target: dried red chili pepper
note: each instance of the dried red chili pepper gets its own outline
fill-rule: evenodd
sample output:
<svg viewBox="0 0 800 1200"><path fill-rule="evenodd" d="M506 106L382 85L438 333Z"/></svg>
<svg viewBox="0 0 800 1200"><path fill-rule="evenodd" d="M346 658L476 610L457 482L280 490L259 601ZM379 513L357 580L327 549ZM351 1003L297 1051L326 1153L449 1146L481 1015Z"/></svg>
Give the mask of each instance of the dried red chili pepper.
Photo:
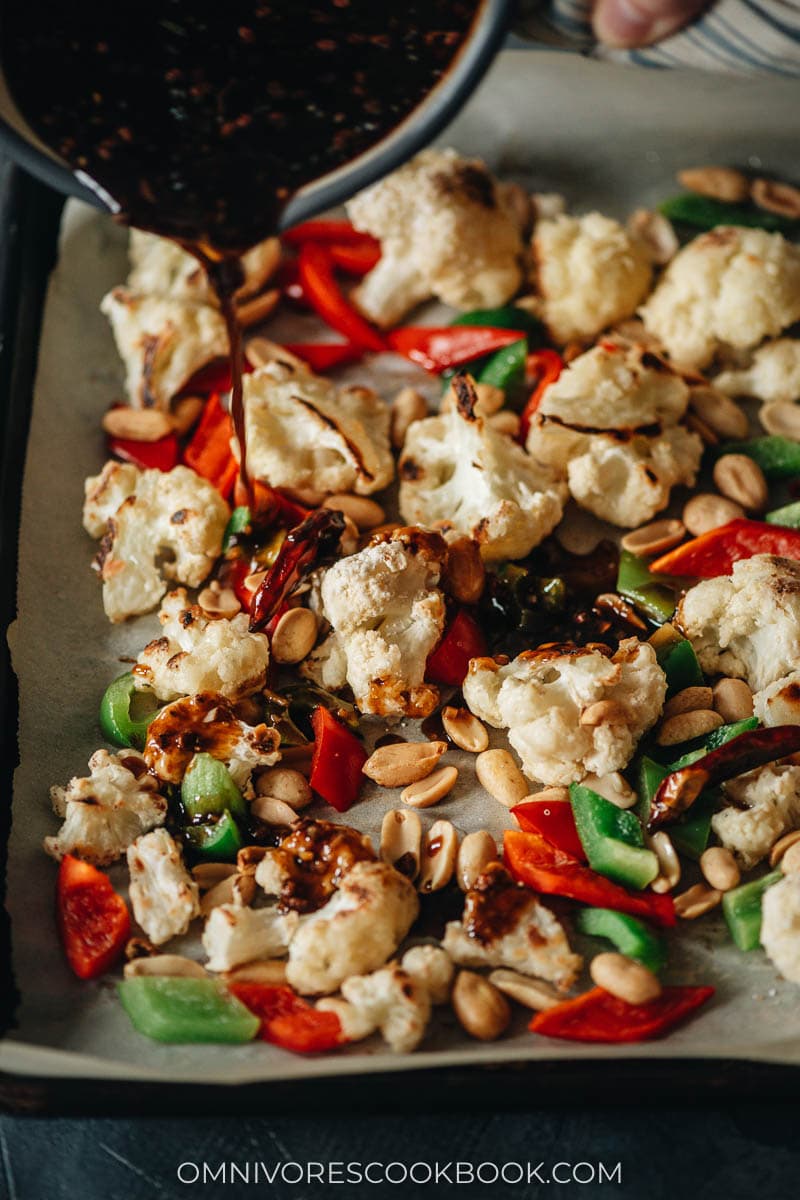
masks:
<svg viewBox="0 0 800 1200"><path fill-rule="evenodd" d="M337 551L344 526L344 517L339 511L319 509L290 531L282 545L275 562L262 582L252 602L250 632L258 632L266 626L277 609L303 576L316 566L333 557Z"/></svg>
<svg viewBox="0 0 800 1200"><path fill-rule="evenodd" d="M661 782L651 804L647 830L652 832L690 808L704 789L745 773L758 767L800 751L800 725L783 725L746 731L689 765L672 772Z"/></svg>

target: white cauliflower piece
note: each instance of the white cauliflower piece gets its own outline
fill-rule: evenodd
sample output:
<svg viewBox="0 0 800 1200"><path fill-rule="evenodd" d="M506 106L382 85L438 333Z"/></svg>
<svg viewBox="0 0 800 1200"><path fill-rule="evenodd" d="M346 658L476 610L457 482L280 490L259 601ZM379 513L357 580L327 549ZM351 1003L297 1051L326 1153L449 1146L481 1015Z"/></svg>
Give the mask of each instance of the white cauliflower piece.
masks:
<svg viewBox="0 0 800 1200"><path fill-rule="evenodd" d="M447 923L443 945L445 950L457 964L472 967L505 967L546 980L565 990L573 983L583 965L580 956L572 953L563 927L551 910L540 903L530 890L515 882L501 864L494 863L480 876L467 894L462 920Z"/></svg>
<svg viewBox="0 0 800 1200"><path fill-rule="evenodd" d="M367 973L377 969L389 959L408 932L419 911L418 895L410 881L383 862L358 862L344 877L337 891L327 903L303 921L290 942L286 981L302 994L318 994L335 992L349 976Z"/></svg>
<svg viewBox="0 0 800 1200"><path fill-rule="evenodd" d="M231 703L218 693L206 692L176 700L162 708L150 723L144 750L144 757L150 769L165 782L180 783L195 753L204 752L225 763L237 787L244 791L253 770L275 764L280 757L278 732L262 724L251 726L238 718Z"/></svg>
<svg viewBox="0 0 800 1200"><path fill-rule="evenodd" d="M233 904L222 904L212 909L203 930L202 943L208 959L205 967L212 972L228 971L246 962L280 957L285 954L299 921L297 913L283 913L274 908L254 909Z"/></svg>
<svg viewBox="0 0 800 1200"><path fill-rule="evenodd" d="M699 370L708 365L719 351L729 347L742 351L756 346L767 337L775 337L800 318L800 248L780 236L760 229L720 226L693 239L668 265L657 286L640 311L648 331L657 336L674 360Z"/></svg>
<svg viewBox="0 0 800 1200"><path fill-rule="evenodd" d="M800 339L783 338L767 342L755 350L748 365L724 370L714 377L713 384L717 389L732 397L748 396L757 398L764 403L793 402L800 399Z"/></svg>
<svg viewBox="0 0 800 1200"><path fill-rule="evenodd" d="M403 970L428 991L432 1005L442 1005L448 1002L452 988L454 969L452 960L445 950L438 946L427 944L411 947L403 956L401 963Z"/></svg>
<svg viewBox="0 0 800 1200"><path fill-rule="evenodd" d="M303 664L302 671L334 690L348 683L354 692L356 704L362 713L389 716L426 717L438 703L438 689L423 682L427 657L441 637L445 621L444 598L437 585L448 547L439 534L413 528L396 530L357 553L340 560L325 573L321 586L322 609L334 632ZM337 678L333 666L343 672Z"/></svg>
<svg viewBox="0 0 800 1200"><path fill-rule="evenodd" d="M570 493L582 507L622 528L643 524L668 505L672 486L693 485L703 452L703 440L680 424L687 410L690 392L686 383L662 358L642 346L615 340L607 340L574 360L546 390L531 424L526 446L532 457L567 478Z"/></svg>
<svg viewBox="0 0 800 1200"><path fill-rule="evenodd" d="M780 678L755 694L753 698L754 714L764 726L771 726L793 724L800 724L800 668Z"/></svg>
<svg viewBox="0 0 800 1200"><path fill-rule="evenodd" d="M101 748L89 758L89 777L73 777L66 787L54 786L50 792L53 809L65 821L57 835L44 839L44 850L59 861L65 854L74 855L97 866L107 866L121 856L136 838L164 822L168 803L158 792L158 783L149 773L144 757L129 749L113 755Z"/></svg>
<svg viewBox="0 0 800 1200"><path fill-rule="evenodd" d="M228 356L229 344L223 317L215 307L160 295L136 293L125 287L116 287L105 296L100 307L111 323L115 341L126 371L126 391L131 405L140 408L153 407L168 411L172 400L199 370L215 359Z"/></svg>
<svg viewBox="0 0 800 1200"><path fill-rule="evenodd" d="M127 849L127 860L130 873L129 895L135 918L153 945L160 945L186 932L190 923L199 913L199 888L186 869L179 846L165 829L159 828L140 837Z"/></svg>
<svg viewBox="0 0 800 1200"><path fill-rule="evenodd" d="M326 493L353 492L364 495L386 488L395 475L389 440L390 415L387 405L373 390L361 387L341 388L329 380L275 361L245 377L244 396L248 465L253 476L274 486L296 489L312 488Z"/></svg>
<svg viewBox="0 0 800 1200"><path fill-rule="evenodd" d="M166 591L165 577L195 588L203 582L221 552L222 540L230 509L213 485L182 464L167 472L126 467L119 471L118 464L107 463L100 475L86 480L83 525L92 536L103 536L96 561L103 581L103 601L106 614L113 623L153 609ZM173 556L159 566L156 561L166 551ZM124 497L112 513L112 506L124 492Z"/></svg>
<svg viewBox="0 0 800 1200"><path fill-rule="evenodd" d="M129 290L136 294L154 294L218 307L218 298L209 283L207 274L197 258L180 247L177 242L137 229L131 229L128 248L131 267L127 282ZM235 295L238 300L254 295L262 289L276 267L280 254L279 239L269 238L259 243L242 255L239 261L245 279Z"/></svg>
<svg viewBox="0 0 800 1200"><path fill-rule="evenodd" d="M491 561L523 558L553 530L561 519L566 490L550 470L535 463L515 441L488 425L475 411L476 394L470 381L460 376L454 383L459 401L447 412L411 423L398 467L400 478L400 512L405 521L428 526L445 519L456 529L480 543L482 558Z"/></svg>
<svg viewBox="0 0 800 1200"><path fill-rule="evenodd" d="M652 279L652 269L645 245L627 231L616 221L596 212L579 217L561 214L538 222L534 230L533 249L537 289L541 297L541 313L554 341L562 345L572 341L590 341L605 328L632 315L647 293Z"/></svg>
<svg viewBox="0 0 800 1200"><path fill-rule="evenodd" d="M692 643L702 668L708 674L721 674L745 679L753 691L760 691L800 664L800 562L771 555L756 555L734 563L732 575L703 580L687 591L677 607L674 622Z"/></svg>
<svg viewBox="0 0 800 1200"><path fill-rule="evenodd" d="M367 317L383 327L394 325L417 304L434 296L446 304L465 310L502 306L516 293L522 281L521 264L523 245L510 194L499 186L481 160L462 158L455 150L427 150L354 197L347 205L348 215L356 228L381 239L382 258L354 293L355 302Z"/></svg>
<svg viewBox="0 0 800 1200"><path fill-rule="evenodd" d="M769 887L763 895L762 904L761 943L770 959L784 977L791 982L800 983L800 874L793 873Z"/></svg>
<svg viewBox="0 0 800 1200"><path fill-rule="evenodd" d="M186 589L176 589L165 597L159 615L162 628L162 635L149 643L139 655L134 670L137 686L152 690L159 699L167 701L179 696L205 692L216 692L231 700L237 700L264 687L269 659L269 640L264 634L249 632L249 616L242 612L231 618L210 618L200 606L188 604Z"/></svg>
<svg viewBox="0 0 800 1200"><path fill-rule="evenodd" d="M349 977L341 986L342 997L367 1021L380 1031L387 1044L397 1053L409 1053L416 1049L424 1036L431 1014L431 999L428 990L397 964L393 963L371 974Z"/></svg>
<svg viewBox="0 0 800 1200"><path fill-rule="evenodd" d="M800 826L800 766L788 761L769 764L723 784L723 797L729 806L722 809L712 817L712 828L722 844L733 852L743 869L748 870L766 857L775 841L784 834Z"/></svg>
<svg viewBox="0 0 800 1200"><path fill-rule="evenodd" d="M626 767L640 738L658 720L664 701L667 683L651 646L631 638L623 640L615 653L599 644L583 648L567 645L544 646L524 653L503 666L488 658L473 659L462 690L470 711L496 728L507 727L509 742L519 755L525 775L548 785L567 785L592 773L602 776ZM581 724L581 713L599 701L611 701L614 705L598 724Z"/></svg>

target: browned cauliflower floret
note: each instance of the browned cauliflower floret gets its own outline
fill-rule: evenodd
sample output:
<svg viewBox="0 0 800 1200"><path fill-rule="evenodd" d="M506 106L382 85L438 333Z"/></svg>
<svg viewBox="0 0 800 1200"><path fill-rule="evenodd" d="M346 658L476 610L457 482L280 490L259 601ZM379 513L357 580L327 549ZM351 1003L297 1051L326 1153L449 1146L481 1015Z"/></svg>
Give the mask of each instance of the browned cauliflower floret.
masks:
<svg viewBox="0 0 800 1200"><path fill-rule="evenodd" d="M234 781L240 789L246 785L253 769L272 765L279 760L279 733L265 725L250 726L238 718L230 702L220 694L207 692L177 700L161 709L149 725L144 755L150 769L165 782L180 783L195 753L205 752L226 763Z"/></svg>
<svg viewBox="0 0 800 1200"><path fill-rule="evenodd" d="M163 827L141 836L128 848L127 859L130 875L130 896L135 918L153 945L160 945L186 932L190 923L199 913L199 897L198 886L190 876L184 864L180 847Z"/></svg>
<svg viewBox="0 0 800 1200"><path fill-rule="evenodd" d="M521 284L522 239L510 199L480 160L464 159L455 150L427 150L359 194L348 203L348 215L356 227L381 239L382 258L353 295L362 312L377 324L388 327L396 323L415 306L431 296L462 310L500 306L513 296Z"/></svg>
<svg viewBox="0 0 800 1200"><path fill-rule="evenodd" d="M196 257L183 249L177 242L137 229L131 229L129 244L130 271L127 282L128 287L136 294L153 294L210 305L218 308L218 299L210 285L206 272ZM278 238L269 238L259 243L243 254L240 261L245 280L235 294L238 301L260 291L276 268L280 255L280 244Z"/></svg>

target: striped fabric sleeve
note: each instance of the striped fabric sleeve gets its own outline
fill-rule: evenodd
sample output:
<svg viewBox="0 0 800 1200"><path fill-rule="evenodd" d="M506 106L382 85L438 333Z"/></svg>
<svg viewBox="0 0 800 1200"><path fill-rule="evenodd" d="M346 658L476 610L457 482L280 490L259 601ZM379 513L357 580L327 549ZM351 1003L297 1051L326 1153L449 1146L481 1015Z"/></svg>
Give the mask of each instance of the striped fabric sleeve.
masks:
<svg viewBox="0 0 800 1200"><path fill-rule="evenodd" d="M800 0L719 0L687 27L655 46L629 51L614 50L598 45L591 34L591 0L523 0L516 32L549 46L570 49L607 60L660 68L683 67L742 74L771 74L788 77L800 77Z"/></svg>

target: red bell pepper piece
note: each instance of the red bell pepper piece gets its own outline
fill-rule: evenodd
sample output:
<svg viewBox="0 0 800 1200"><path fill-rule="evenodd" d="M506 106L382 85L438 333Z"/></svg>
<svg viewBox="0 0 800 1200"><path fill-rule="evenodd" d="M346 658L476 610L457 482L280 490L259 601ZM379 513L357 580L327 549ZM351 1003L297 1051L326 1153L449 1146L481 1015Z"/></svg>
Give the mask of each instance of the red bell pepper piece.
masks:
<svg viewBox="0 0 800 1200"><path fill-rule="evenodd" d="M553 349L544 349L528 354L526 361L526 378L535 381L535 386L521 415L519 438L521 444L525 444L533 416L538 409L546 389L558 379L564 366L563 358Z"/></svg>
<svg viewBox="0 0 800 1200"><path fill-rule="evenodd" d="M309 515L312 510L301 505L280 491L258 480L250 480L250 495L238 478L233 489L234 504L251 507L255 520L260 524L272 523L285 528L293 528L303 522Z"/></svg>
<svg viewBox="0 0 800 1200"><path fill-rule="evenodd" d="M283 241L288 245L300 247L309 242L343 244L362 246L380 247L378 241L370 234L357 230L349 221L338 219L308 220L293 227L281 235Z"/></svg>
<svg viewBox="0 0 800 1200"><path fill-rule="evenodd" d="M583 863L587 862L585 853L576 828L571 804L566 800L553 802L534 798L512 808L512 814L523 831L538 834L553 846Z"/></svg>
<svg viewBox="0 0 800 1200"><path fill-rule="evenodd" d="M142 469L155 469L165 472L172 470L178 464L180 452L177 437L173 432L164 437L151 442L115 437L109 437L107 441L109 453Z"/></svg>
<svg viewBox="0 0 800 1200"><path fill-rule="evenodd" d="M328 252L337 268L357 277L363 277L376 266L381 257L381 249L378 241L372 243L342 244L332 243L327 246Z"/></svg>
<svg viewBox="0 0 800 1200"><path fill-rule="evenodd" d="M342 343L290 343L286 345L286 350L304 360L315 373L323 373L338 366L357 361L363 357L364 352L363 347L349 342Z"/></svg>
<svg viewBox="0 0 800 1200"><path fill-rule="evenodd" d="M485 656L487 652L486 642L482 631L472 616L462 607L448 624L440 641L427 659L426 677L433 682L447 685L460 686L466 677L471 659Z"/></svg>
<svg viewBox="0 0 800 1200"><path fill-rule="evenodd" d="M308 308L309 306L299 275L299 267L296 259L285 259L281 263L277 273L277 284L280 288L284 296L297 305Z"/></svg>
<svg viewBox="0 0 800 1200"><path fill-rule="evenodd" d="M577 859L552 845L536 833L507 830L504 835L504 860L513 877L540 893L563 896L596 907L609 908L651 920L663 926L673 926L676 922L673 897L665 894L634 894L580 863Z"/></svg>
<svg viewBox="0 0 800 1200"><path fill-rule="evenodd" d="M312 713L311 722L315 737L309 782L312 789L339 812L347 811L356 800L363 780L362 768L368 756L359 739L323 706L318 706Z"/></svg>
<svg viewBox="0 0 800 1200"><path fill-rule="evenodd" d="M334 1012L319 1011L300 997L289 986L260 984L255 982L241 982L230 986L229 991L261 1020L259 1037L296 1053L318 1053L332 1050L346 1042L339 1018Z"/></svg>
<svg viewBox="0 0 800 1200"><path fill-rule="evenodd" d="M238 472L238 466L231 451L230 442L233 435L233 425L230 415L223 409L218 393L213 393L209 398L194 433L183 454L183 462L213 484L226 499L231 494Z"/></svg>
<svg viewBox="0 0 800 1200"><path fill-rule="evenodd" d="M576 998L568 1000L535 1015L528 1026L531 1031L546 1036L574 1041L608 1043L627 1043L653 1039L666 1033L713 996L715 989L709 986L666 986L658 998L646 1004L634 1005L617 998L601 988L595 988Z"/></svg>
<svg viewBox="0 0 800 1200"><path fill-rule="evenodd" d="M339 287L334 276L334 263L325 246L306 241L301 248L298 260L299 279L309 304L328 325L343 335L347 340L368 350L379 352L386 351L386 344L381 336L351 304Z"/></svg>
<svg viewBox="0 0 800 1200"><path fill-rule="evenodd" d="M737 518L690 541L665 554L650 564L651 572L699 578L708 578L731 574L735 562L763 553L800 560L800 530L742 518Z"/></svg>
<svg viewBox="0 0 800 1200"><path fill-rule="evenodd" d="M130 934L130 919L125 900L115 892L107 876L93 866L70 855L65 855L60 865L57 883L57 915L59 931L69 965L80 979L96 978L110 968L121 956Z"/></svg>
<svg viewBox="0 0 800 1200"><path fill-rule="evenodd" d="M214 393L224 393L230 391L232 385L230 367L228 360L217 360L200 369L181 390L181 395L210 395ZM245 359L243 363L243 370L245 374L251 373L254 367Z"/></svg>
<svg viewBox="0 0 800 1200"><path fill-rule="evenodd" d="M250 632L262 631L297 584L301 577L337 550L344 526L342 514L330 509L318 509L299 525L292 529L282 544L275 561L269 569L254 598L251 609Z"/></svg>
<svg viewBox="0 0 800 1200"><path fill-rule="evenodd" d="M440 327L401 327L391 331L387 336L389 346L397 353L411 360L430 372L439 373L447 369L461 365L518 341L526 336L524 332L487 326L463 326Z"/></svg>

